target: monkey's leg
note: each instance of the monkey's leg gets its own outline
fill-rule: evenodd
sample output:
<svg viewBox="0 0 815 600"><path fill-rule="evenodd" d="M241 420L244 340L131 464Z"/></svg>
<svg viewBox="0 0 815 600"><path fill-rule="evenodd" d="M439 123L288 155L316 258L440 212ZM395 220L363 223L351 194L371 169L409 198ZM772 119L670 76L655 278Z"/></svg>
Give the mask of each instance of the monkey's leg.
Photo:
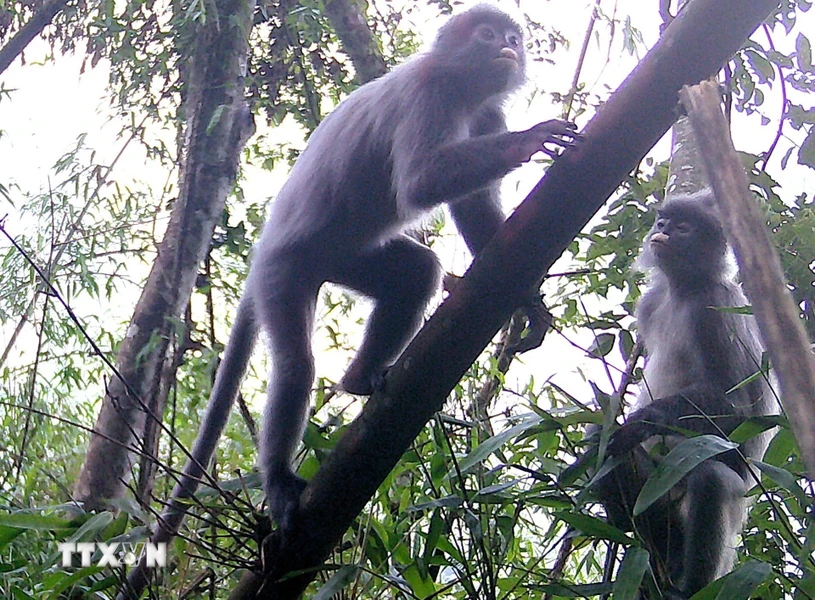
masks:
<svg viewBox="0 0 815 600"><path fill-rule="evenodd" d="M608 520L613 526L624 531L632 531L634 527L631 518L633 507L644 483L648 478L653 468L652 462L645 451L641 447L637 447L616 467L593 485L592 489L605 508Z"/></svg>
<svg viewBox="0 0 815 600"><path fill-rule="evenodd" d="M746 485L737 473L720 461L708 460L694 469L687 477L687 495L685 500L687 512L681 589L690 596L730 570L733 562L735 539L742 526L745 510L744 496Z"/></svg>
<svg viewBox="0 0 815 600"><path fill-rule="evenodd" d="M268 335L272 366L267 389L267 401L260 444L260 462L267 498L273 517L283 530L288 528L299 504L299 496L307 483L293 473L291 465L294 452L303 434L315 372L311 341L317 294L319 283L303 276L310 271L300 269L296 260L288 257L284 260L269 261L269 266L260 265L252 282L258 319Z"/></svg>
<svg viewBox="0 0 815 600"><path fill-rule="evenodd" d="M604 506L609 523L624 531L635 531L650 553L651 569L666 598L676 598L670 594L671 581L677 579L681 572L684 540L682 522L675 494L682 495L685 484L677 484L682 487L663 497L632 522L632 511L639 493L655 467L654 461L642 447L638 446L626 456L623 461L592 486L594 493Z"/></svg>
<svg viewBox="0 0 815 600"><path fill-rule="evenodd" d="M330 280L349 287L373 298L376 303L368 321L363 341L356 356L339 385L346 391L354 394L369 395L387 367L396 359L420 326L424 308L440 287L441 269L434 252L405 237L400 237L348 262Z"/></svg>

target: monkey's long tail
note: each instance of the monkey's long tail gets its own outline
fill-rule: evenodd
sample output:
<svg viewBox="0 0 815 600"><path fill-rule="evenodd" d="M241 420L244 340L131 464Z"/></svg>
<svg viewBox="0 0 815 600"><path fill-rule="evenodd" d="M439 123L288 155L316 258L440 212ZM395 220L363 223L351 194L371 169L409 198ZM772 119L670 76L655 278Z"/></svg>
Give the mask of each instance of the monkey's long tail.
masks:
<svg viewBox="0 0 815 600"><path fill-rule="evenodd" d="M223 359L220 363L205 414L188 460L164 511L157 521L151 540L153 544L168 542L177 532L186 514L188 503L183 501L192 497L202 479L226 424L233 404L249 362L258 332L250 299L245 295L237 311ZM126 585L117 596L117 600L124 600L138 596L148 583L145 555L130 572Z"/></svg>

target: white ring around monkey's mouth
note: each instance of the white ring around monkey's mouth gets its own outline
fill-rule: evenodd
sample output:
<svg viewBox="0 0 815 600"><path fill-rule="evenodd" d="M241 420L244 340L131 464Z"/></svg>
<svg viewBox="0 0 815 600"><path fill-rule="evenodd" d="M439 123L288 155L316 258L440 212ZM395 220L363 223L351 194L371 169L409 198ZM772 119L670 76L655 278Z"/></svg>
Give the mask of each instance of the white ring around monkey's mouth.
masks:
<svg viewBox="0 0 815 600"><path fill-rule="evenodd" d="M496 60L504 60L512 62L513 68L517 69L519 65L519 57L517 53L512 49L507 47L502 47Z"/></svg>

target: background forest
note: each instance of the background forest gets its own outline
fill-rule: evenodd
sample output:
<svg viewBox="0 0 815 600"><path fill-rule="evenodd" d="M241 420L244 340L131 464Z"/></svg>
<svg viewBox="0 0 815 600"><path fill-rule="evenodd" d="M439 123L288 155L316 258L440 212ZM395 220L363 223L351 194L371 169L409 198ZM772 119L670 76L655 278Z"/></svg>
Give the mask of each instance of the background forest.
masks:
<svg viewBox="0 0 815 600"><path fill-rule="evenodd" d="M0 598L114 598L127 571L125 566L62 567L59 542L107 542L138 550L167 499L195 436L267 208L313 129L347 93L423 48L447 15L471 4L441 0L197 0L96 2L92 0L0 1L0 440ZM667 137L656 145L567 248L543 282L542 293L555 321L541 347L517 356L506 349L524 333L522 320L513 320L494 337L397 464L356 517L306 592L306 597L403 598L633 598L647 565L634 537L610 527L586 487L586 473L568 469L584 453L586 424L608 425L634 397L641 364L632 312L645 280L633 264L668 181L670 144ZM719 73L734 137L810 340L815 339L815 70L810 39L815 19L807 0L784 0ZM553 117L575 120L582 129L658 39L676 6L654 0L521 0L500 5L524 24L531 82L509 102L509 128L519 129ZM254 461L268 360L258 351L204 487L168 553L168 567L151 572L150 598L248 598L234 588L257 559L259 542L270 531ZM737 571L698 598L815 598L813 490L789 425L781 427L759 469L763 475L738 553ZM321 293L315 339L318 376L309 423L298 459L300 475L312 478L365 403L363 399L331 392L359 341L368 305L337 287L326 286ZM437 210L414 234L436 250L450 275L463 276L471 259L445 212ZM502 190L507 215L521 202L552 161L536 160L506 178ZM392 432L381 431L379 440L387 447Z"/></svg>

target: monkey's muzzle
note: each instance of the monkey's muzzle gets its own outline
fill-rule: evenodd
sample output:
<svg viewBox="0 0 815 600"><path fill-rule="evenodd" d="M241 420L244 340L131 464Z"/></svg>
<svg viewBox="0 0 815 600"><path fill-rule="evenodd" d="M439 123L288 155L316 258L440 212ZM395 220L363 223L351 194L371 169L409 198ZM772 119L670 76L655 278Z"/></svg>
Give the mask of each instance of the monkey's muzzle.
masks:
<svg viewBox="0 0 815 600"><path fill-rule="evenodd" d="M664 233L659 232L653 234L650 239L650 244L654 246L659 246L667 244L669 241L669 236Z"/></svg>
<svg viewBox="0 0 815 600"><path fill-rule="evenodd" d="M513 70L517 70L519 66L519 57L517 53L513 49L506 47L502 47L499 53L498 60L507 61L511 61L511 65Z"/></svg>

